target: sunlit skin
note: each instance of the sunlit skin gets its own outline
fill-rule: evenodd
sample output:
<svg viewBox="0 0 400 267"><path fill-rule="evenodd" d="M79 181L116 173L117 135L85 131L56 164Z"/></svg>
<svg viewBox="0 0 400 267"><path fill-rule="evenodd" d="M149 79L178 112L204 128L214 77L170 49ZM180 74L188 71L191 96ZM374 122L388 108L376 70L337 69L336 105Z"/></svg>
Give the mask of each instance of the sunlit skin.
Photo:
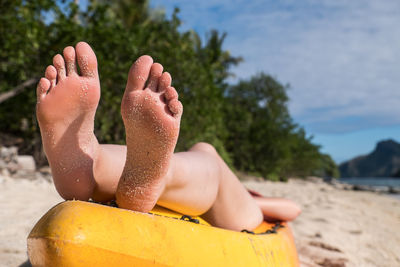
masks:
<svg viewBox="0 0 400 267"><path fill-rule="evenodd" d="M157 204L188 215L201 215L213 225L231 230L253 229L261 223L264 216L279 220L293 220L300 212L299 206L288 200L252 197L211 145L200 142L185 152L174 153L178 136L183 107L178 98L178 93L171 85L172 79L159 63L154 63L150 56L142 56L133 64L129 72L125 91L121 103L121 112L126 132L126 146L103 144L99 144L94 134L94 118L100 97L100 85L95 54L88 44L81 42L74 47L66 47L62 55L56 55L37 86L37 114L44 148L52 170L54 182L57 190L64 199L72 199L104 201L115 199L120 207L137 211L148 212ZM76 64L80 65L78 74Z"/></svg>

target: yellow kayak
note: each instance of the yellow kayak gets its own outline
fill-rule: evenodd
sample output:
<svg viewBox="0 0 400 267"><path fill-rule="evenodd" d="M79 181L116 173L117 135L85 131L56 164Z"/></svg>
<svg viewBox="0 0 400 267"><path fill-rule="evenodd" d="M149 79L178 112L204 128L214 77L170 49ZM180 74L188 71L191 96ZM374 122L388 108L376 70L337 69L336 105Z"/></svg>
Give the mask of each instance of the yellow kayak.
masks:
<svg viewBox="0 0 400 267"><path fill-rule="evenodd" d="M157 206L151 213L142 213L88 202L76 201L66 201L55 206L44 215L34 227L28 237L28 250L29 258L33 266L161 266L299 266L296 248L291 232L287 224L269 224L264 222L260 227L253 232L236 232L211 226L200 218L191 218Z"/></svg>

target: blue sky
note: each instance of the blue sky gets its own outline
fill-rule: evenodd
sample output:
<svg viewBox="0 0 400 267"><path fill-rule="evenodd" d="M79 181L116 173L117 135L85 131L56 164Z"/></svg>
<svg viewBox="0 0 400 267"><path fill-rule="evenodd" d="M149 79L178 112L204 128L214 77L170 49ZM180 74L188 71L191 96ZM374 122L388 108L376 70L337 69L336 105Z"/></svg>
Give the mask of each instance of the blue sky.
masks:
<svg viewBox="0 0 400 267"><path fill-rule="evenodd" d="M232 82L247 78L261 71L271 74L284 84L288 83L292 86L288 92L290 98L289 109L296 122L305 127L307 133L314 136L314 143L322 145L322 151L331 154L335 161L339 163L352 157L372 151L377 141L390 138L400 141L400 1L396 0L304 0L300 1L292 0L279 1L269 0L227 0L194 1L152 0L150 6L164 8L168 16L175 6L180 8L180 17L183 21L182 30L194 29L203 36L212 28L228 34L224 47L235 56L243 56L244 62L232 70L237 76Z"/></svg>

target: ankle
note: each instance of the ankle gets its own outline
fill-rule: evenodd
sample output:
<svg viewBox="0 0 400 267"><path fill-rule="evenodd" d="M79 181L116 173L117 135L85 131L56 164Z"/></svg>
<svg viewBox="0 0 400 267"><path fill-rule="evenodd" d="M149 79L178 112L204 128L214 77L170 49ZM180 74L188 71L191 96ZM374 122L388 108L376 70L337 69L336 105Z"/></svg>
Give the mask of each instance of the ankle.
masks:
<svg viewBox="0 0 400 267"><path fill-rule="evenodd" d="M168 169L165 175L163 180L165 181L165 185L164 190L169 187L174 185L173 184L174 179L173 179L175 171L175 154L173 154L171 158L170 163L168 166Z"/></svg>

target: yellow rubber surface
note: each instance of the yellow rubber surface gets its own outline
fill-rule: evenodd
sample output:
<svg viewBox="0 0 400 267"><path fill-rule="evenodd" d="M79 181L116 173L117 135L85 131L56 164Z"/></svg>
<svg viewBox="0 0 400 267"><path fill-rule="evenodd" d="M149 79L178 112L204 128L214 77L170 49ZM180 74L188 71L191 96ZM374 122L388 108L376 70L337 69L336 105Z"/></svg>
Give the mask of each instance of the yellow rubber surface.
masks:
<svg viewBox="0 0 400 267"><path fill-rule="evenodd" d="M204 220L200 220L200 224L179 220L181 215L165 209L159 208L152 212L159 215L130 211L87 202L75 201L67 201L59 204L48 211L39 221L28 236L28 252L30 260L33 266L140 266L299 266L296 250L291 232L287 225L275 234L257 235L231 231L209 226ZM271 226L264 224L264 229Z"/></svg>

